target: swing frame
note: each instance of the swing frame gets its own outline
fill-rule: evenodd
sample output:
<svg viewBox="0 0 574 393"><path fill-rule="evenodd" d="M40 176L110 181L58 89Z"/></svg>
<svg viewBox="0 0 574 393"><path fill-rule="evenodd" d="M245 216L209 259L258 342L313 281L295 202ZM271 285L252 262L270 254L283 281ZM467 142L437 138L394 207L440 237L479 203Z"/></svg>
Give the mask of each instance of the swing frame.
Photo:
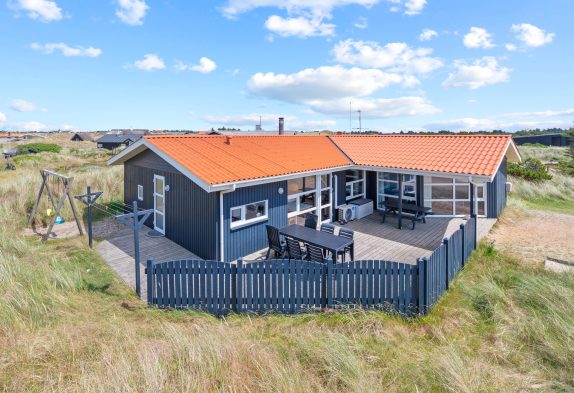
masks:
<svg viewBox="0 0 574 393"><path fill-rule="evenodd" d="M42 240L44 241L48 239L52 231L61 210L67 197L71 206L73 213L80 235L83 235L83 231L75 204L74 199L71 194L71 187L75 178L57 173L47 169L41 169L40 173L42 177L42 183L27 225L32 226L42 195L45 190L54 210L54 214L52 217L46 233L42 235ZM61 180L64 186L62 194L59 201L56 203L49 181L51 179L57 178Z"/></svg>

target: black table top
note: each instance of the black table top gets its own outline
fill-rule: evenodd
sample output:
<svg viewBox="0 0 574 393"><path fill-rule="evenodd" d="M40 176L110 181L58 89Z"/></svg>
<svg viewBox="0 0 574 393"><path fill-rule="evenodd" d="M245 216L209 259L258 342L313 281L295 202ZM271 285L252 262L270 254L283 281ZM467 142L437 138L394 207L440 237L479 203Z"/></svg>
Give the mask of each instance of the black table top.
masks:
<svg viewBox="0 0 574 393"><path fill-rule="evenodd" d="M421 206L407 203L403 203L401 208L405 211L426 212L430 211L430 207ZM396 201L384 201L379 204L380 207L384 206L388 208L397 209L398 211L398 202Z"/></svg>
<svg viewBox="0 0 574 393"><path fill-rule="evenodd" d="M352 245L354 241L351 239L346 238L323 232L296 224L292 224L279 230L281 234L303 242L310 243L324 249L338 251Z"/></svg>

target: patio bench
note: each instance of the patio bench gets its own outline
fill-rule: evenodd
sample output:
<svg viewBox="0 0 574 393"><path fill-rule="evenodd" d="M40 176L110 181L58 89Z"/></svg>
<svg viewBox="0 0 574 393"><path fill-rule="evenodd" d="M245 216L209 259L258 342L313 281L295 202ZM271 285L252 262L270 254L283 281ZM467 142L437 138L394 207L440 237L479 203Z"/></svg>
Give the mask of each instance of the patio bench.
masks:
<svg viewBox="0 0 574 393"><path fill-rule="evenodd" d="M402 203L402 213L401 217L411 220L412 224L411 230L414 230L416 222L426 223L426 215L430 212L430 208L422 206L406 203ZM397 202L393 201L387 201L379 203L379 211L382 217L382 222L384 223L388 214L391 214L399 216L399 207Z"/></svg>

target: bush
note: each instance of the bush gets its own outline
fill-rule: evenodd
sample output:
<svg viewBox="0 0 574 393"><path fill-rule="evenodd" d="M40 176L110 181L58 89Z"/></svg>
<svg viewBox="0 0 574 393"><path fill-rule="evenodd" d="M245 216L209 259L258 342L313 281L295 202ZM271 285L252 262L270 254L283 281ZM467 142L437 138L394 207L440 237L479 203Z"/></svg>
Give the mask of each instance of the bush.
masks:
<svg viewBox="0 0 574 393"><path fill-rule="evenodd" d="M549 180L553 178L548 172L546 168L543 163L539 160L534 158L529 158L520 163L508 163L508 174L518 177L523 178L530 181L534 181Z"/></svg>
<svg viewBox="0 0 574 393"><path fill-rule="evenodd" d="M58 153L61 151L61 147L57 144L43 143L28 143L30 144L25 144L18 146L18 154L25 154L32 153L47 152Z"/></svg>

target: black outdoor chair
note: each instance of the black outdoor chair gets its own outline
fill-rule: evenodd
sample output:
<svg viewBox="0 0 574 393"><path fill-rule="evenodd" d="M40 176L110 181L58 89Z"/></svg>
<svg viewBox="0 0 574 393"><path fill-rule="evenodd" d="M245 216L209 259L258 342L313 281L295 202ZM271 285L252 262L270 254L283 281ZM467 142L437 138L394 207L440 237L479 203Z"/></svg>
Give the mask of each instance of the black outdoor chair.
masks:
<svg viewBox="0 0 574 393"><path fill-rule="evenodd" d="M290 259L301 260L305 259L305 255L302 249L300 244L297 240L287 237L286 238L286 247L289 260Z"/></svg>
<svg viewBox="0 0 574 393"><path fill-rule="evenodd" d="M323 223L325 224L321 224L320 229L321 232L329 233L330 234L334 234L335 230L335 225L329 224Z"/></svg>
<svg viewBox="0 0 574 393"><path fill-rule="evenodd" d="M306 244L307 254L307 260L316 262L325 263L325 259L323 253L323 249L317 246L310 244Z"/></svg>
<svg viewBox="0 0 574 393"><path fill-rule="evenodd" d="M350 239L354 239L354 231L345 228L341 228L339 231L339 235L338 236ZM346 253L349 252L350 254L351 248L349 247L345 247L345 249L341 251L340 251L338 255L342 255L344 262Z"/></svg>
<svg viewBox="0 0 574 393"><path fill-rule="evenodd" d="M279 229L275 227L270 225L266 225L267 236L268 240L269 247L267 252L266 259L269 259L271 251L273 251L275 257L283 258L286 251L286 247L285 242L280 239Z"/></svg>
<svg viewBox="0 0 574 393"><path fill-rule="evenodd" d="M308 228L317 229L318 217L316 214L308 213L305 216L305 222L304 226Z"/></svg>

